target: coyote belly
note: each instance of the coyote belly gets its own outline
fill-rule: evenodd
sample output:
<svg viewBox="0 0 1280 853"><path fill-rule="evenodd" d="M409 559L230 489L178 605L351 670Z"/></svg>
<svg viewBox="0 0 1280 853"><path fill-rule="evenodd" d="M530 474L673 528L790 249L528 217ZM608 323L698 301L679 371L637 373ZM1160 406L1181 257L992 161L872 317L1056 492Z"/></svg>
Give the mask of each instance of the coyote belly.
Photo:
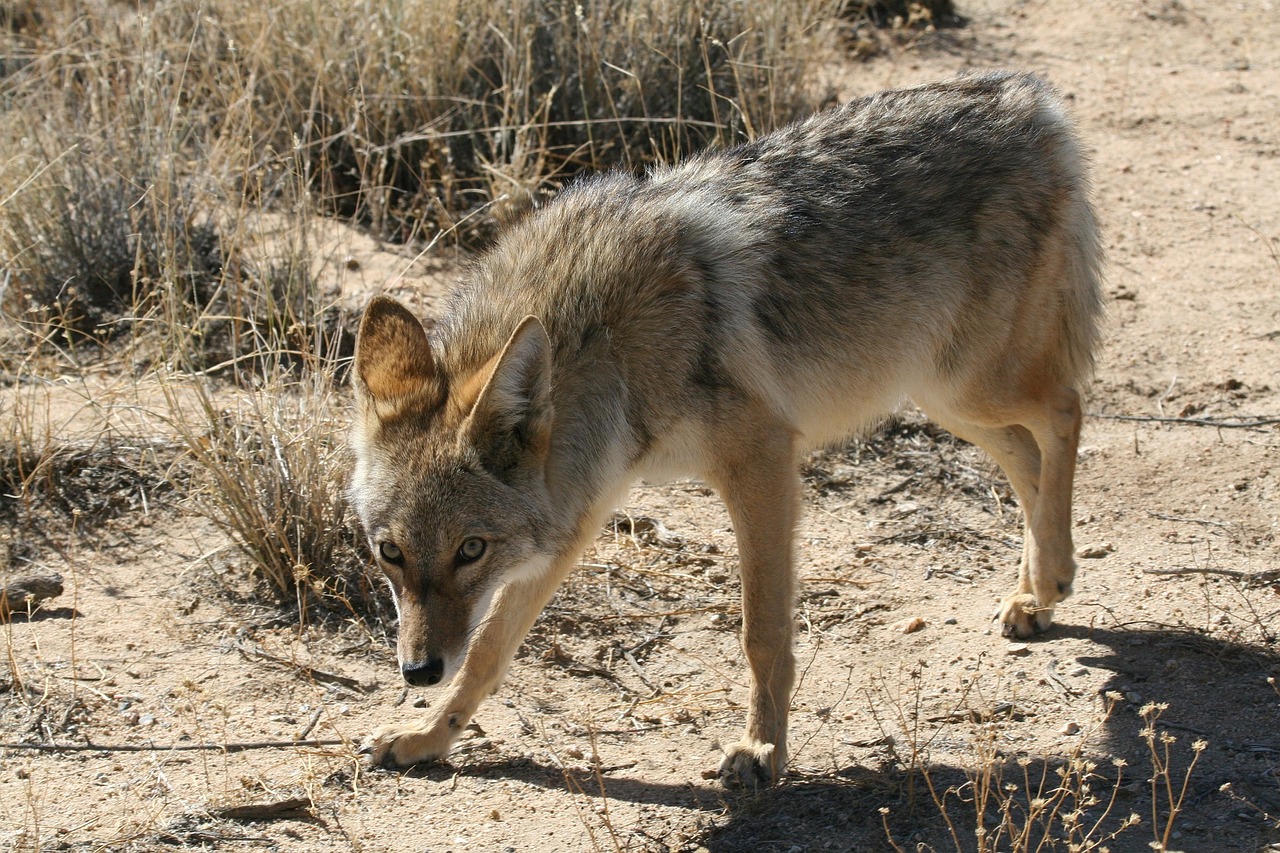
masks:
<svg viewBox="0 0 1280 853"><path fill-rule="evenodd" d="M483 698L496 689L527 630L633 481L655 473L701 476L723 496L738 538L743 604L742 644L752 672L745 736L728 750L721 771L727 783L762 784L776 779L785 762L787 713L793 682L793 532L798 512L798 455L871 424L909 398L947 429L985 449L1005 471L1024 511L1025 543L1016 585L997 611L1005 635L1024 637L1049 627L1055 606L1072 591L1071 493L1081 415L1079 389L1089 376L1101 310L1098 239L1078 144L1058 102L1047 87L1031 76L1004 73L869 96L734 148L703 154L643 177L611 173L579 181L508 231L481 260L431 333L396 301L378 296L367 307L356 346L353 504L393 590L400 618L398 656L405 680L441 691L427 720L381 728L368 744L374 761L405 765L444 756Z"/></svg>

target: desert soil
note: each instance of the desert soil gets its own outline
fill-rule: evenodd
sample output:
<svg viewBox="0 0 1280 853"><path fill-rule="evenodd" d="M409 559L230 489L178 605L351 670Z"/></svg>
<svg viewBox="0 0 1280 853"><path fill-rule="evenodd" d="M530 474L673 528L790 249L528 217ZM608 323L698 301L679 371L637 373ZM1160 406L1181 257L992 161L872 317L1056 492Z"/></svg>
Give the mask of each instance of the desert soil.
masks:
<svg viewBox="0 0 1280 853"><path fill-rule="evenodd" d="M1163 702L1156 747L1177 795L1202 739L1171 838L1171 850L1214 851L1280 850L1280 696L1270 681L1280 668L1280 223L1280 10L1273 2L976 0L959 4L968 24L829 71L839 98L992 66L1035 69L1063 92L1087 142L1108 256L1109 326L1080 451L1075 533L1082 555L1076 589L1047 635L1021 644L1002 639L988 624L995 602L1012 586L1020 543L1019 514L1004 480L982 454L934 429L910 411L877 436L809 459L799 549L798 657L803 675L793 701L789 780L767 793L728 793L709 774L743 723L746 669L738 645L736 549L718 499L697 482L639 487L535 627L506 680L447 763L399 772L363 769L353 748L377 724L423 714L432 692L403 690L388 641L395 626L359 622L299 627L293 617L235 595L238 575L216 558L226 541L182 510L180 496L156 494L107 524L79 531L51 530L6 572L61 572L67 592L36 614L5 624L0 742L130 747L134 751L37 751L0 746L0 844L21 849L367 851L854 851L974 848L973 776L987 766L1024 791L1051 788L1090 760L1092 795L1116 802L1095 841L1133 812L1143 821L1107 843L1113 851L1146 851L1171 811L1162 792L1152 813L1152 754L1142 735L1144 706ZM388 288L432 315L459 272L450 262L421 263L357 234L339 235L342 283L357 298ZM321 746L173 751L173 746L291 741L304 731ZM929 792L929 782L945 801L957 842ZM993 800L983 826L994 835L1002 817Z"/></svg>

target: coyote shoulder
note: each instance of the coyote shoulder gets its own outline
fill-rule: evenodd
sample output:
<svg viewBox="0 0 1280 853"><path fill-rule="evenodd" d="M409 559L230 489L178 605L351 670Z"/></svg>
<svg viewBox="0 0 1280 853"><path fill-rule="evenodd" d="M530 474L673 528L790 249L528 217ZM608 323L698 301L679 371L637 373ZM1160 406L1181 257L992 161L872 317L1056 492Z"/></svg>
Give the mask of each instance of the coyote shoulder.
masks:
<svg viewBox="0 0 1280 853"><path fill-rule="evenodd" d="M1072 592L1071 499L1081 412L1078 392L1090 373L1101 311L1098 238L1079 145L1055 95L1032 75L993 74L871 95L734 148L706 153L644 176L616 173L580 180L504 234L480 261L431 334L398 302L379 296L366 309L356 350L353 502L399 608L399 666L410 685L435 685L440 694L425 720L381 727L368 743L373 760L404 765L441 757L500 679L531 624L635 479L681 474L705 478L726 502L740 547L744 651L752 671L745 736L728 750L720 771L728 783L762 784L776 779L785 763L787 712L794 681L792 639L799 454L871 425L909 399L953 433L983 447L1005 471L1024 511L1025 541L1017 582L997 612L1005 634L1023 637L1048 627L1056 604Z"/></svg>

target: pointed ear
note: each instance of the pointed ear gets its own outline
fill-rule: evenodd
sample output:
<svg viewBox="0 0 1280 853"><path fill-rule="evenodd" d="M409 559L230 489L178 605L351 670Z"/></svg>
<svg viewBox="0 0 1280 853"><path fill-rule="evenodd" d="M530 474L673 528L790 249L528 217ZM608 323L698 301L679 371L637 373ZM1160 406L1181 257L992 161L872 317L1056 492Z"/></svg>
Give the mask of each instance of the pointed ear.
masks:
<svg viewBox="0 0 1280 853"><path fill-rule="evenodd" d="M544 327L536 317L529 316L522 321L506 344L467 418L464 428L475 447L479 449L486 465L496 473L511 468L529 454L542 458L549 447L553 410L551 399L551 345Z"/></svg>
<svg viewBox="0 0 1280 853"><path fill-rule="evenodd" d="M395 417L411 405L429 405L439 394L439 381L426 332L419 320L395 299L378 295L367 306L358 332L355 356L354 382L359 398L371 402L379 418L385 420Z"/></svg>

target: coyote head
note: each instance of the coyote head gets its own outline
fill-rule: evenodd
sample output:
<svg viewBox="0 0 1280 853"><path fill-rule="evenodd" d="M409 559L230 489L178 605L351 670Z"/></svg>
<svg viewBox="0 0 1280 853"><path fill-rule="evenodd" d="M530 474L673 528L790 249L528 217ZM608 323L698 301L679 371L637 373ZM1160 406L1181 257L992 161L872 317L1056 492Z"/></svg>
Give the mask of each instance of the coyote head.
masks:
<svg viewBox="0 0 1280 853"><path fill-rule="evenodd" d="M546 466L553 414L549 391L550 345L542 324L531 316L521 322L500 351L481 364L448 370L418 320L395 300L378 296L368 306L357 337L354 383L358 410L352 440L356 460L350 495L375 557L391 587L399 616L398 655L403 676L410 685L445 684L458 670L467 652L469 639L489 615L490 605L500 589L547 565L553 536L544 523L547 505Z"/></svg>

